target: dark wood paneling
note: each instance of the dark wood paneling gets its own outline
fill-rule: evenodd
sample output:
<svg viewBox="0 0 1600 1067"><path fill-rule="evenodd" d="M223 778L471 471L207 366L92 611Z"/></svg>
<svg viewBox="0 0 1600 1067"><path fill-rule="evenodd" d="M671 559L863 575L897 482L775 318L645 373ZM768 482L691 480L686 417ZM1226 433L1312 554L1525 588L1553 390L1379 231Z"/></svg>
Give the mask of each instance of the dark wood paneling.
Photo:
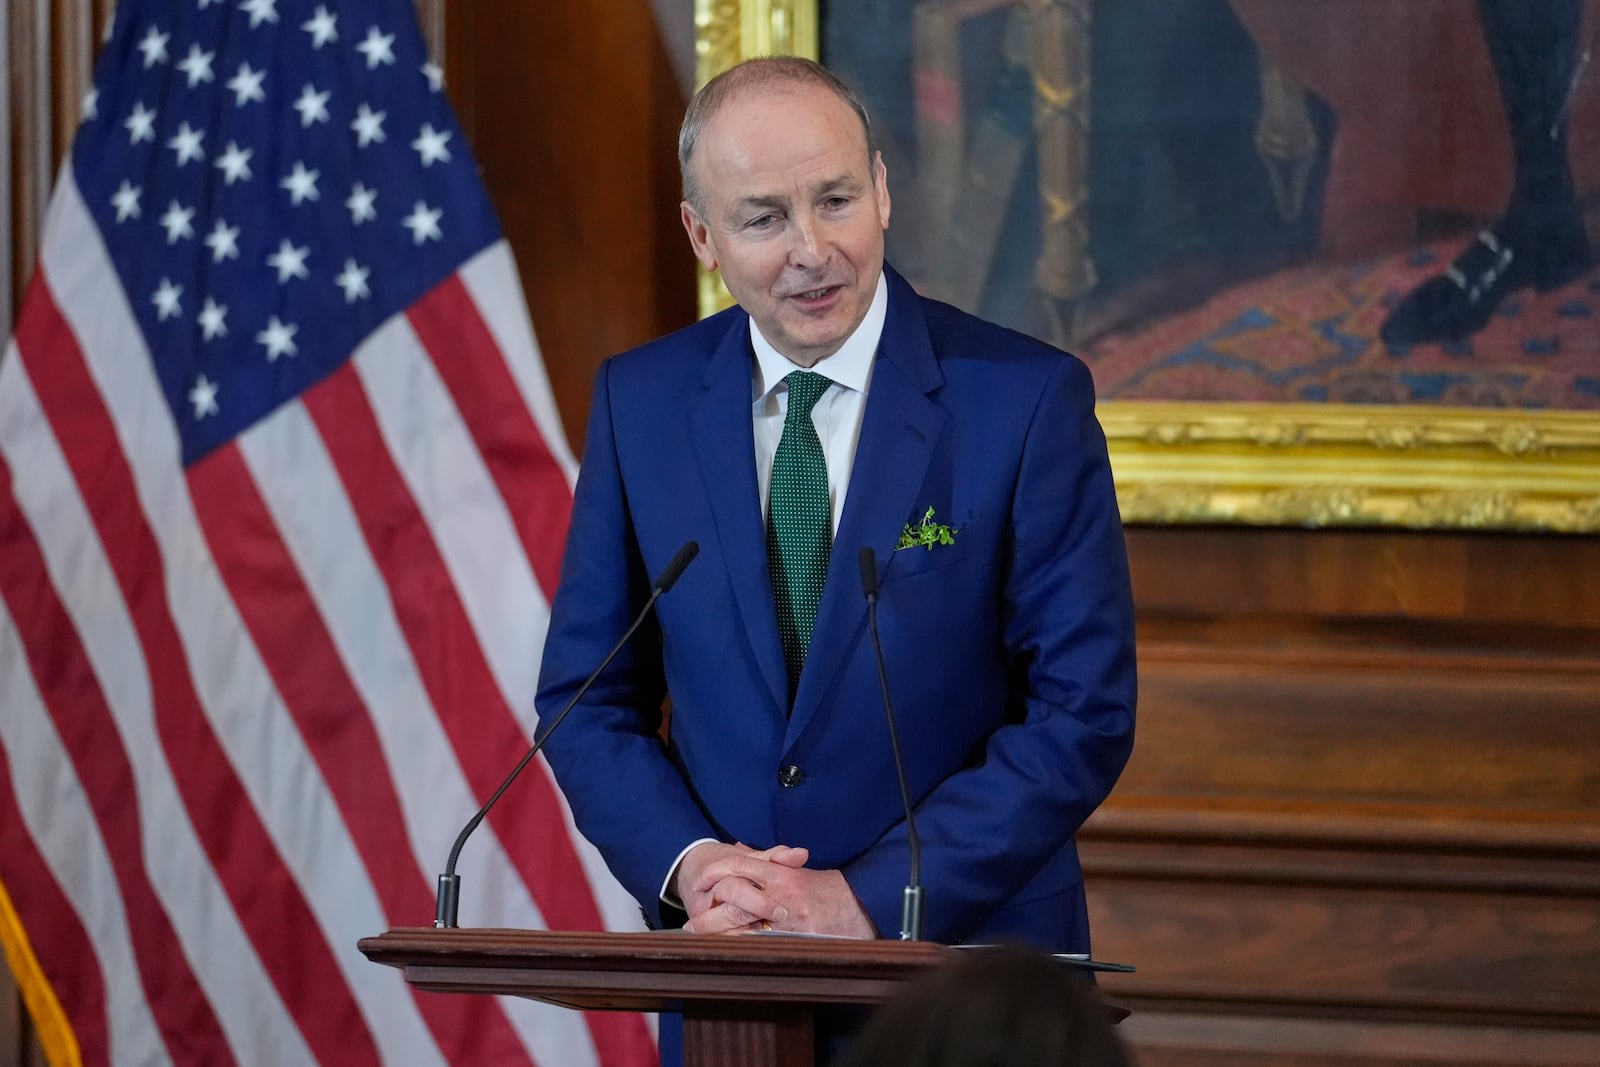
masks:
<svg viewBox="0 0 1600 1067"><path fill-rule="evenodd" d="M1221 615L1275 615L1293 618L1395 617L1600 628L1600 581L1585 579L1600 573L1600 537L1432 532L1176 527L1138 527L1128 532L1136 595L1148 618L1170 613Z"/></svg>
<svg viewBox="0 0 1600 1067"><path fill-rule="evenodd" d="M647 0L595 0L558 4L527 4L517 0L479 0L449 5L446 36L450 87L518 262L536 331L570 438L579 447L595 369L606 356L693 321L695 315L693 262L677 216L676 128L685 102L661 43Z"/></svg>
<svg viewBox="0 0 1600 1067"><path fill-rule="evenodd" d="M1112 798L1081 835L1098 955L1137 963L1138 974L1105 976L1106 992L1135 1011L1124 1030L1145 1065L1586 1064L1600 1062L1600 586L1600 540L1540 536L1225 528L1141 528L1128 531L1140 617L1141 717L1134 755Z"/></svg>
<svg viewBox="0 0 1600 1067"><path fill-rule="evenodd" d="M1323 871L1297 869L1307 857L1291 857L1284 872L1268 872L1260 862L1247 861L1232 873L1221 863L1203 878L1180 872L1190 891L1175 893L1172 876L1136 877L1105 875L1099 880L1094 922L1099 953L1122 959L1118 943L1139 940L1137 980L1108 975L1104 987L1114 1000L1122 990L1146 998L1369 1013L1369 1017L1425 1019L1458 1025L1489 1021L1585 1026L1600 1031L1600 864L1590 866L1587 887L1565 893L1489 886L1458 891L1447 880L1433 887L1424 868L1411 871L1412 888L1361 884L1353 860L1379 867L1394 854L1376 850L1343 856L1345 878L1318 880Z"/></svg>
<svg viewBox="0 0 1600 1067"><path fill-rule="evenodd" d="M1600 686L1600 662L1570 657L1428 654L1371 650L1322 655L1253 649L1173 650L1150 642L1142 653L1142 726L1137 750L1118 792L1129 799L1154 795L1293 803L1309 801L1461 808L1505 819L1600 813L1600 714L1595 713Z"/></svg>

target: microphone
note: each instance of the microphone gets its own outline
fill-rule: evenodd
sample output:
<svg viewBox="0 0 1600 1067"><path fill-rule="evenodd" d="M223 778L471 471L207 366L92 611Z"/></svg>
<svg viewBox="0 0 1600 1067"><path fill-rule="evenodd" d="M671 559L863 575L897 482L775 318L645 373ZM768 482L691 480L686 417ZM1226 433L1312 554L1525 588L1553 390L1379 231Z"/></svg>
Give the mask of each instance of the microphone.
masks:
<svg viewBox="0 0 1600 1067"><path fill-rule="evenodd" d="M875 554L871 546L863 546L858 555L862 590L868 604L873 647L885 706L892 751L905 813L910 854L909 879L903 895L901 941L913 941L922 939L923 890L921 885L920 842L915 827L910 796L896 728L877 619L877 572Z"/></svg>
<svg viewBox="0 0 1600 1067"><path fill-rule="evenodd" d="M506 790L520 774L639 627L662 595L670 590L699 551L698 542L688 541L682 545L657 578L648 599L624 634L560 712L536 738L532 746L496 790L460 831L450 851L444 873L438 877L435 928L457 928L458 922L459 876L454 873L459 855L466 841Z"/></svg>

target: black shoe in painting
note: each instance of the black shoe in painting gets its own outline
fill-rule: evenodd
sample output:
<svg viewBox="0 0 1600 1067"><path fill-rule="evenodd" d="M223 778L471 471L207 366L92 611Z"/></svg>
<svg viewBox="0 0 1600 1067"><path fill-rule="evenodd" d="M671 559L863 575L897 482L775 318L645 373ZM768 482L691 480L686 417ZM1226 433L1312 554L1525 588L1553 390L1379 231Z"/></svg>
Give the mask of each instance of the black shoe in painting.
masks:
<svg viewBox="0 0 1600 1067"><path fill-rule="evenodd" d="M1593 264L1593 256L1581 223L1574 219L1572 224L1560 227L1555 232L1513 240L1492 230L1482 230L1444 273L1428 280L1400 301L1384 322L1379 334L1390 347L1464 340L1482 328L1507 295L1530 286L1544 292L1576 279Z"/></svg>

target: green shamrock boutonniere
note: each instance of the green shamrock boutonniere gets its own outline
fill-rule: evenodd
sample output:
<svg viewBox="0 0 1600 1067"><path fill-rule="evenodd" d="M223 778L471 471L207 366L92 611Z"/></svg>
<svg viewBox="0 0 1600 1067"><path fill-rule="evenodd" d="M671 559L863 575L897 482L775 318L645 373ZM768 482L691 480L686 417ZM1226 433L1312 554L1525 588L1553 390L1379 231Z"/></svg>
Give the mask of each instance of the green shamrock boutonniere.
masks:
<svg viewBox="0 0 1600 1067"><path fill-rule="evenodd" d="M896 546L896 551L925 545L930 551L934 545L951 545L955 543L955 535L958 531L944 524L932 522L936 511L933 507L929 507L919 525L906 524Z"/></svg>

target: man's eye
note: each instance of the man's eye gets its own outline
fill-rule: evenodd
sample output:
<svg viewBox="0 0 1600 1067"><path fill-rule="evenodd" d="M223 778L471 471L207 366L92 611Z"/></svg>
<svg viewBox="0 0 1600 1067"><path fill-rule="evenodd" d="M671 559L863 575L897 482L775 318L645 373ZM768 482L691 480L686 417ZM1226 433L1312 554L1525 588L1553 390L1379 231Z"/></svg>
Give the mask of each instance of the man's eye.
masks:
<svg viewBox="0 0 1600 1067"><path fill-rule="evenodd" d="M777 216L768 213L767 215L759 216L747 222L746 228L755 230L770 229L777 221Z"/></svg>
<svg viewBox="0 0 1600 1067"><path fill-rule="evenodd" d="M837 210L845 207L851 202L849 197L840 195L827 198L824 202L824 207L831 210Z"/></svg>

